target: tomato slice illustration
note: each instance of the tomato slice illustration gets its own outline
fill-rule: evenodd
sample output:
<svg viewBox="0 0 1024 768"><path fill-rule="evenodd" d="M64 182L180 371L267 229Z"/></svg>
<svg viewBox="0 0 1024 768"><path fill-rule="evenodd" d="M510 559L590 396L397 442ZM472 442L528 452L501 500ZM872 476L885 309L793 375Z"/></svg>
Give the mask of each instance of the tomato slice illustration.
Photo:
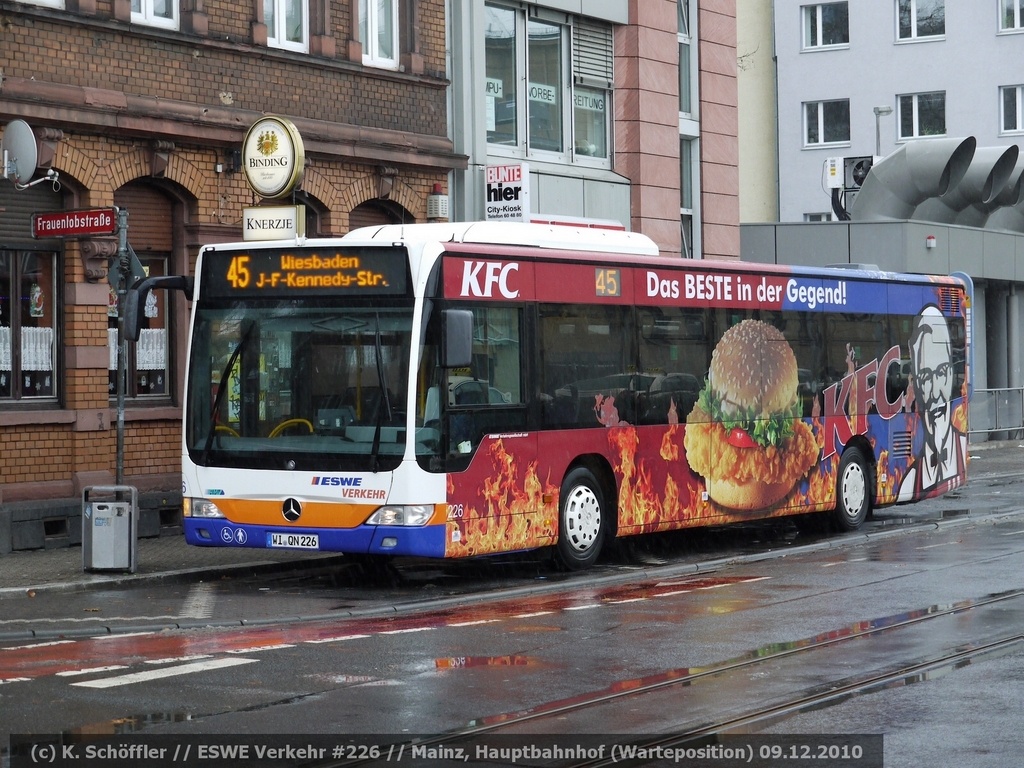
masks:
<svg viewBox="0 0 1024 768"><path fill-rule="evenodd" d="M746 430L739 428L732 428L727 436L727 440L730 445L740 448L752 448L756 446L755 442Z"/></svg>

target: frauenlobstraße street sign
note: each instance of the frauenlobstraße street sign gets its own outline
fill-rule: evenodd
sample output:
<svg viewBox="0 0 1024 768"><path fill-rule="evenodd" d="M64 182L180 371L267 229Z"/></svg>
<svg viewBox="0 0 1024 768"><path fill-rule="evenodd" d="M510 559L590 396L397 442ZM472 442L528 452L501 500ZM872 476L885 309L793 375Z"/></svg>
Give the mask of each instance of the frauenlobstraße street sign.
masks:
<svg viewBox="0 0 1024 768"><path fill-rule="evenodd" d="M32 214L32 237L37 238L86 237L117 234L118 229L118 208L82 209Z"/></svg>

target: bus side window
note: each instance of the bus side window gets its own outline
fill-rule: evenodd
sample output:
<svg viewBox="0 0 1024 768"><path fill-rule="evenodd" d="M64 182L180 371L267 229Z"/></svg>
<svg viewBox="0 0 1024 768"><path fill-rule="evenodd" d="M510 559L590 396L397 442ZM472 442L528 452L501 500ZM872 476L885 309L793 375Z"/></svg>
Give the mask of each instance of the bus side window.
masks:
<svg viewBox="0 0 1024 768"><path fill-rule="evenodd" d="M660 424L683 423L692 411L707 373L709 352L707 338L708 317L705 310L674 307L641 308L639 318L640 344L640 372L654 377L639 395L638 424Z"/></svg>
<svg viewBox="0 0 1024 768"><path fill-rule="evenodd" d="M635 336L632 307L565 304L549 304L539 307L540 331L539 335L540 367L539 388L545 401L542 410L542 428L592 427L606 422L599 420L595 408L597 396L609 403L625 389L636 389L629 381L636 368ZM622 396L620 403L625 410L630 404L632 393Z"/></svg>

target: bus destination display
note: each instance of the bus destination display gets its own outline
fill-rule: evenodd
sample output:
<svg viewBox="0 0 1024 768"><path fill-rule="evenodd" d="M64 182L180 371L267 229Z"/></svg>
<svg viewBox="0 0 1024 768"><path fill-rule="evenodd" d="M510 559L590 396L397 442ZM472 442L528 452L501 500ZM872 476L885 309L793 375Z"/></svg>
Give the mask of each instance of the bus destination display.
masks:
<svg viewBox="0 0 1024 768"><path fill-rule="evenodd" d="M395 248L361 249L332 249L320 251L312 249L259 249L232 251L208 251L203 255L203 289L206 296L214 298L321 294L340 295L404 295L408 286L405 249Z"/></svg>

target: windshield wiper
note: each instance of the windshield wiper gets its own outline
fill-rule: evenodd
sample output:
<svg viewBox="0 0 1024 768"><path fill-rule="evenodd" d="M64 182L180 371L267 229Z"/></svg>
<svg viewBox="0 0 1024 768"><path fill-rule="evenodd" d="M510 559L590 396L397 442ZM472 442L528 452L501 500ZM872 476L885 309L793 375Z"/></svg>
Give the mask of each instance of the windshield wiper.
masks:
<svg viewBox="0 0 1024 768"><path fill-rule="evenodd" d="M256 327L256 322L251 322L242 337L239 343L233 351L226 365L221 374L220 383L210 414L207 426L208 432L201 459L200 465L206 465L209 453L216 434L216 427L215 422L225 393L228 389L227 382L229 374Z"/></svg>
<svg viewBox="0 0 1024 768"><path fill-rule="evenodd" d="M375 429L371 452L371 466L374 473L378 471L380 443L385 414L389 425L393 419L392 411L385 372L382 359L383 355L379 321L379 313L375 313L375 356L378 379L378 384L381 390L381 400L378 404Z"/></svg>

